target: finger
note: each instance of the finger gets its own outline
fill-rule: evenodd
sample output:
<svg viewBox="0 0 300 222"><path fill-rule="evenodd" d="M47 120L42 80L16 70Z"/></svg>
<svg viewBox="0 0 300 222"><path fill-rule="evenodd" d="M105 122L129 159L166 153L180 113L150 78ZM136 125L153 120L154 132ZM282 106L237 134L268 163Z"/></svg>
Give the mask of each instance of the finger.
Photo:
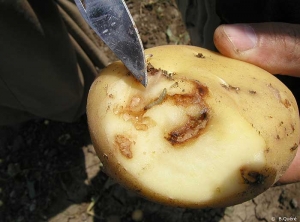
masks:
<svg viewBox="0 0 300 222"><path fill-rule="evenodd" d="M300 182L300 148L298 147L297 153L292 163L289 167L287 171L285 173L280 179L278 182L280 184L285 184L297 182Z"/></svg>
<svg viewBox="0 0 300 222"><path fill-rule="evenodd" d="M223 54L229 57L248 62L256 65L274 74L283 74L296 76L300 76L300 25L283 23L257 23L255 24L242 24L222 25L217 28L214 34L214 42L218 50Z"/></svg>

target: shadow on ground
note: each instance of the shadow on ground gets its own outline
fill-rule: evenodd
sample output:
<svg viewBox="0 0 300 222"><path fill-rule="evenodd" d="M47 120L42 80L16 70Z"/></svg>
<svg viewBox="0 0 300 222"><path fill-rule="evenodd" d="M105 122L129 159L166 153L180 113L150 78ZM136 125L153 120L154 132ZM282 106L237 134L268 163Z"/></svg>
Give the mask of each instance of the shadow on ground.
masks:
<svg viewBox="0 0 300 222"><path fill-rule="evenodd" d="M63 123L45 120L34 120L15 127L0 127L0 134L0 192L0 221L14 221L18 222L29 221L92 221L97 222L140 221L155 222L159 221L166 222L186 221L190 222L197 221L219 221L222 217L225 210L221 209L193 210L169 207L160 205L146 200L127 190L115 183L99 170L100 163L91 145L85 115L75 123Z"/></svg>
<svg viewBox="0 0 300 222"><path fill-rule="evenodd" d="M1 197L2 205L0 209L1 221L42 221L47 219L44 212L48 212L53 215L65 209L68 205L76 203L81 203L89 200L88 190L84 184L84 180L86 177L83 152L81 147L89 143L89 136L86 124L86 118L83 117L76 122L71 124L55 122L46 120L34 120L15 127L1 127L0 132L0 155L1 163L0 167L1 189ZM76 188L76 192L72 193Z"/></svg>
<svg viewBox="0 0 300 222"><path fill-rule="evenodd" d="M17 127L0 127L0 221L7 222L34 222L46 221L53 222L128 222L133 221L158 222L182 222L217 221L221 222L234 221L269 221L273 218L286 217L300 217L299 205L300 201L300 183L270 189L254 199L239 205L226 208L200 210L176 208L161 205L148 201L125 189L107 177L100 169L100 162L91 144L85 115L79 121L69 124L44 120L38 120L30 121Z"/></svg>

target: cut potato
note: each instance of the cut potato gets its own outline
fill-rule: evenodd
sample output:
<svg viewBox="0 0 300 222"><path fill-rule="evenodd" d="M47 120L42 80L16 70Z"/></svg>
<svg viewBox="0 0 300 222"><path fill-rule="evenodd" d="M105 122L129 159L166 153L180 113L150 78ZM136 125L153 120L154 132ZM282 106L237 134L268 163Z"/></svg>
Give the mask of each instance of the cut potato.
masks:
<svg viewBox="0 0 300 222"><path fill-rule="evenodd" d="M253 65L227 58L221 55L201 48L190 46L161 46L144 51L148 57L148 84L146 88L133 78L121 62L116 62L107 67L94 82L89 93L87 111L90 132L94 146L104 166L105 171L112 177L127 187L136 191L146 198L165 204L184 207L219 207L237 204L252 198L269 188L281 177L295 156L299 141L299 117L297 104L290 90L271 74Z"/></svg>

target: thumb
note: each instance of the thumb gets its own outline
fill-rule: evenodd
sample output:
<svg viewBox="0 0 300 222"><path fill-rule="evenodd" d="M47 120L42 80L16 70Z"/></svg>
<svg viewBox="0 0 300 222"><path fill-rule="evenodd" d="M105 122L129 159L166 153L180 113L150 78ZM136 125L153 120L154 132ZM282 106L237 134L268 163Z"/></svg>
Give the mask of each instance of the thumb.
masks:
<svg viewBox="0 0 300 222"><path fill-rule="evenodd" d="M254 64L268 71L273 74L283 74L296 76L300 76L300 25L283 23L256 23L254 24L240 24L222 25L217 28L214 34L214 42L217 48L223 55L240 60Z"/></svg>
<svg viewBox="0 0 300 222"><path fill-rule="evenodd" d="M300 149L298 148L296 155L293 161L285 173L280 179L278 182L278 184L285 184L297 182L300 182Z"/></svg>

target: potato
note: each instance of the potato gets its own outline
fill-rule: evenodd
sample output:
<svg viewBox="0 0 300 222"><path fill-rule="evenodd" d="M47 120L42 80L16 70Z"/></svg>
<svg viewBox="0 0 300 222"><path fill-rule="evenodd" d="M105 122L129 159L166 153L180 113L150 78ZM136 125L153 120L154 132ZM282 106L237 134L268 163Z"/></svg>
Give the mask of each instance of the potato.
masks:
<svg viewBox="0 0 300 222"><path fill-rule="evenodd" d="M115 62L102 71L91 87L88 99L87 114L92 141L108 175L127 187L136 191L148 199L169 205L185 207L222 207L240 203L254 197L272 186L283 174L295 156L299 140L299 118L297 104L291 92L277 78L256 66L228 58L221 55L201 48L189 46L160 46L144 51L148 57L148 84L146 88L133 78L121 62Z"/></svg>

